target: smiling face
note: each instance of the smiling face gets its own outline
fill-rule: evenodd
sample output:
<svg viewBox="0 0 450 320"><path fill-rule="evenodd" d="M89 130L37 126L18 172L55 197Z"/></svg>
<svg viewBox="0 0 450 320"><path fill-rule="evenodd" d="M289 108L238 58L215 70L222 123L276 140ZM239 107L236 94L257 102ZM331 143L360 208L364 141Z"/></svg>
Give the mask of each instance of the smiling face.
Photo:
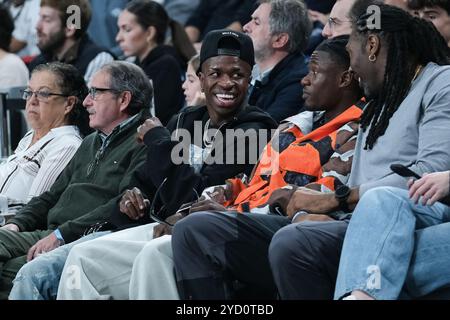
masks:
<svg viewBox="0 0 450 320"><path fill-rule="evenodd" d="M368 58L371 54L370 41L375 38L380 41L378 37L374 35L361 35L353 29L346 47L350 57L350 64L352 69L355 73L360 85L364 92L364 96L369 100L377 97L383 85L386 61L379 56L375 62L370 62Z"/></svg>
<svg viewBox="0 0 450 320"><path fill-rule="evenodd" d="M337 64L333 62L333 58L329 53L322 51L316 51L311 55L311 59L309 65L309 73L302 79L301 83L304 88L303 91L303 98L305 101L305 106L307 110L312 111L327 110L333 107L337 101L340 101L341 90L339 86L341 76L344 71L339 68Z"/></svg>
<svg viewBox="0 0 450 320"><path fill-rule="evenodd" d="M151 26L146 30L138 23L136 15L124 9L119 16L118 21L118 26L119 30L116 37L116 41L126 56L138 56L141 61L145 58L150 51L152 46L154 45L153 40L151 36Z"/></svg>
<svg viewBox="0 0 450 320"><path fill-rule="evenodd" d="M50 96L44 101L40 101L34 93L33 96L26 101L26 117L29 124L34 130L40 130L44 132L47 132L53 128L66 124L66 116L73 107L73 103L70 105L68 97L56 96ZM28 90L35 92L39 91L51 93L64 94L57 84L57 78L53 73L46 71L39 71L32 74L28 87Z"/></svg>
<svg viewBox="0 0 450 320"><path fill-rule="evenodd" d="M201 71L199 75L201 84L205 94L208 112L212 121L218 123L232 117L235 113L236 109L240 107L245 99L251 75L251 66L247 63L243 61L238 57L232 56L216 56L208 59L202 64Z"/></svg>

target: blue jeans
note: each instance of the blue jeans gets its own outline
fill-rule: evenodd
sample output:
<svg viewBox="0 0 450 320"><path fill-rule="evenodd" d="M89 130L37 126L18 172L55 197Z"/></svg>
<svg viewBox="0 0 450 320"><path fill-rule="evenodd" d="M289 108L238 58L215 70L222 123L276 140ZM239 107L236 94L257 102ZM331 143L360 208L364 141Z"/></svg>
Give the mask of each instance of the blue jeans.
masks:
<svg viewBox="0 0 450 320"><path fill-rule="evenodd" d="M9 300L55 300L57 295L58 287L64 265L71 249L74 245L94 239L110 233L109 230L104 232L96 232L83 237L76 241L62 246L40 256L25 264L18 272L13 282L13 287L9 296Z"/></svg>
<svg viewBox="0 0 450 320"><path fill-rule="evenodd" d="M408 191L401 189L389 187L383 187L368 191L360 200L354 212L345 237L340 261L335 293L335 299L339 299L354 290L360 290L377 299L397 299L405 295L412 298L423 296L450 283L450 208L440 203L428 206L413 203L408 196Z"/></svg>

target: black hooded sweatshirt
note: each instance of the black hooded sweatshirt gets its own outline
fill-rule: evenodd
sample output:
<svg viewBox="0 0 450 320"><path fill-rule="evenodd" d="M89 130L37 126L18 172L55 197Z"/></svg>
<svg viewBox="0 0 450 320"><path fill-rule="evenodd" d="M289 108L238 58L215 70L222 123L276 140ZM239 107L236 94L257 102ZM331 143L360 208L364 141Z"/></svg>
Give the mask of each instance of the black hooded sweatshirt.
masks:
<svg viewBox="0 0 450 320"><path fill-rule="evenodd" d="M269 133L266 138L258 137L257 145L265 145L270 139L270 129L276 129L277 124L268 114L256 107L247 105L241 108L233 119L221 126L220 130L224 139L223 147L234 143L234 164L204 164L199 173L195 172L194 168L188 164L174 164L172 160L172 150L179 142L171 140L171 133L178 129L186 129L194 138L194 121L201 121L202 134L209 117L206 107L188 107L172 118L166 127L156 127L147 132L143 139L148 148L148 152L146 161L139 171L137 178L138 186L147 196L151 200L157 189L161 186L157 203L158 208L165 207L160 213L160 218L165 218L175 213L182 204L190 202L196 199L196 193L201 194L206 187L224 184L226 179L232 178L241 173L250 174L255 163L249 163L250 144L254 146L250 140L243 139L245 150L236 150L237 138L232 141L227 141L226 129L241 129L245 132L250 129L266 129ZM117 212L113 213L111 222L117 227L122 227L131 223L136 225L136 221L130 219L117 208ZM242 152L245 152L245 164L236 164L236 159L242 156ZM138 224L151 222L148 216L144 216ZM260 139L265 139L260 144Z"/></svg>

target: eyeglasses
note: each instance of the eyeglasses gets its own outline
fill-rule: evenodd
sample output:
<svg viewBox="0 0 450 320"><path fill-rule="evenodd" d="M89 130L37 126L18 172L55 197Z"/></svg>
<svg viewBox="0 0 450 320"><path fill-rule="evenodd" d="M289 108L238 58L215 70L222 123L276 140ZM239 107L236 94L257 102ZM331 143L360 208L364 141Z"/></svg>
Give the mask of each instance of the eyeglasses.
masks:
<svg viewBox="0 0 450 320"><path fill-rule="evenodd" d="M55 96L68 97L69 95L62 94L49 92L44 90L33 91L29 90L23 90L22 98L25 100L29 100L34 95L36 95L37 99L42 102L47 102L50 96Z"/></svg>
<svg viewBox="0 0 450 320"><path fill-rule="evenodd" d="M94 101L96 98L96 94L97 96L98 92L105 92L109 91L117 93L118 92L119 92L118 90L111 88L105 88L91 87L88 89L88 93L91 99L92 98Z"/></svg>
<svg viewBox="0 0 450 320"><path fill-rule="evenodd" d="M163 211L165 209L165 205L164 205L160 208L158 213L155 213L155 207L156 201L160 193L163 186L166 183L167 179L166 177L157 189L155 193L150 207L149 214L152 219L157 222L161 224L171 227L175 226L174 225L166 221L162 218L161 218L159 213ZM182 206L176 213L180 212L181 210L185 210L190 208L191 207ZM198 201L200 197L199 196L196 190L194 188L192 189L196 196L197 200Z"/></svg>
<svg viewBox="0 0 450 320"><path fill-rule="evenodd" d="M335 28L345 23L351 23L351 20L340 20L335 18L329 17L327 23L329 26L329 28L333 30Z"/></svg>

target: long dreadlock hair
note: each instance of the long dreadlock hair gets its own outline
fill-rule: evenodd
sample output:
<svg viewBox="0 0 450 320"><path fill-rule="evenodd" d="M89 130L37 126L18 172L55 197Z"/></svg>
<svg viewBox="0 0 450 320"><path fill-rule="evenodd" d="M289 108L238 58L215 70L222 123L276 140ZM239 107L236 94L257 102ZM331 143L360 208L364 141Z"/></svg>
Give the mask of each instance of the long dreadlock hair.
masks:
<svg viewBox="0 0 450 320"><path fill-rule="evenodd" d="M417 18L398 8L383 4L379 6L381 15L380 19L381 29L368 28L368 22L373 14L367 12L366 7L361 13L361 6L355 5L351 13L351 18L353 26L353 30L361 35L366 34L377 34L388 47L383 85L380 93L366 106L361 119L361 127L364 132L370 126L369 133L366 139L365 148L372 149L378 138L384 134L391 118L407 95L418 66L424 66L431 62L441 65L450 64L450 51L444 39L430 22Z"/></svg>

